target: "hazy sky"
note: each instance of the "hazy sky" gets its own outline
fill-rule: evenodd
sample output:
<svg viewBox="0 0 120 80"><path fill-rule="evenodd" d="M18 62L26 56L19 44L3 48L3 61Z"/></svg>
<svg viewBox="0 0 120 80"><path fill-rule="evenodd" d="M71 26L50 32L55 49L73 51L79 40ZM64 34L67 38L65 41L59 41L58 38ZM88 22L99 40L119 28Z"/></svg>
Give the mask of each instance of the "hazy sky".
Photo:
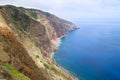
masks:
<svg viewBox="0 0 120 80"><path fill-rule="evenodd" d="M0 4L3 5L8 4L12 4L18 6L30 7L39 9L50 12L56 15L65 19L79 19L79 18L81 19L88 18L86 19L90 18L88 19L95 18L120 18L120 0L0 0Z"/></svg>

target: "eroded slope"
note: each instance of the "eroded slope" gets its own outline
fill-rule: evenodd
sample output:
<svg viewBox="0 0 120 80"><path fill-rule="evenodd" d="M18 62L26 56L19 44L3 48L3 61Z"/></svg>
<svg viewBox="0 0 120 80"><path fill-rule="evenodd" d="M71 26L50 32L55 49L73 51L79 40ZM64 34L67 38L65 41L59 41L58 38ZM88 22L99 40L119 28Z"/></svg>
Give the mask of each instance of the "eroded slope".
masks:
<svg viewBox="0 0 120 80"><path fill-rule="evenodd" d="M54 52L57 46L56 43L60 42L59 41L58 37L59 38L64 35L70 30L74 29L76 27L72 23L61 19L55 16L48 13L37 10L21 8L19 8L12 6L4 6L0 7L0 55L1 53L0 59L0 63L6 65L10 65L20 72L27 76L32 80L74 80L75 78L71 75L64 71L59 68L50 57L51 53ZM6 67L1 65L0 65L2 67ZM24 79L19 79L22 80Z"/></svg>

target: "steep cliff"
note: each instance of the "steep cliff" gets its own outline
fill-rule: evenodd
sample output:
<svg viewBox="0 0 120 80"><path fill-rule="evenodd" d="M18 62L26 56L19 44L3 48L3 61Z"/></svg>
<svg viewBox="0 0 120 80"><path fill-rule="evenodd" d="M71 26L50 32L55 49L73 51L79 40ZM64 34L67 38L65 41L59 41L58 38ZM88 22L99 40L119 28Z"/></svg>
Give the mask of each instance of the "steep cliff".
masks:
<svg viewBox="0 0 120 80"><path fill-rule="evenodd" d="M43 80L75 80L75 78L71 75L59 68L54 62L51 58L51 53L55 51L57 46L58 46L57 43L59 42L59 38L66 34L67 33L71 30L75 29L75 25L72 23L59 18L47 12L44 12L39 10L22 8L23 7L17 7L9 5L5 6L1 6L0 9L0 78L6 78L6 80L10 79L8 80ZM17 75L18 73L18 76L15 76L15 74Z"/></svg>

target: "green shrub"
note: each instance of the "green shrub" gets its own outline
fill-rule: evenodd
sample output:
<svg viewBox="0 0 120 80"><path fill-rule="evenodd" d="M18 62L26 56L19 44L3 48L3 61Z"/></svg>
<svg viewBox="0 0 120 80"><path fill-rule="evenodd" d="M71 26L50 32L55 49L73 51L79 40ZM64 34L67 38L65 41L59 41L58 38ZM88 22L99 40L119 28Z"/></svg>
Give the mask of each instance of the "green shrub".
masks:
<svg viewBox="0 0 120 80"><path fill-rule="evenodd" d="M53 67L50 69L53 70L57 75L59 73L57 69Z"/></svg>
<svg viewBox="0 0 120 80"><path fill-rule="evenodd" d="M31 16L35 19L37 19L37 15L34 11L30 10L28 12L30 15Z"/></svg>
<svg viewBox="0 0 120 80"><path fill-rule="evenodd" d="M39 55L36 55L36 58L40 58Z"/></svg>
<svg viewBox="0 0 120 80"><path fill-rule="evenodd" d="M44 66L48 69L49 69L49 65L46 63L44 63Z"/></svg>
<svg viewBox="0 0 120 80"><path fill-rule="evenodd" d="M0 5L0 9L3 9L2 5L1 7Z"/></svg>

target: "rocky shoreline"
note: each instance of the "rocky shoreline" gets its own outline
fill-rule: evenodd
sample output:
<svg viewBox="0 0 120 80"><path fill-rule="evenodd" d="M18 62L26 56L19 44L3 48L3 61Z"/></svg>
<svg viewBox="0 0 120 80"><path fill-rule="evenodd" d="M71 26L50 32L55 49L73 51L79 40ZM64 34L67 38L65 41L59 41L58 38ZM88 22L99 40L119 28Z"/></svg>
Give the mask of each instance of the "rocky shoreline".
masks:
<svg viewBox="0 0 120 80"><path fill-rule="evenodd" d="M55 52L52 52L51 54L51 58L55 63L57 66L70 75L74 77L74 80L80 80L70 72L64 68L59 65L54 58ZM56 47L56 52L58 50L60 45L61 45L62 41L61 43L61 39L67 36L67 34L66 34L62 36L56 40L56 44L57 42ZM80 28L76 28L72 30L70 31L73 31L78 29Z"/></svg>

